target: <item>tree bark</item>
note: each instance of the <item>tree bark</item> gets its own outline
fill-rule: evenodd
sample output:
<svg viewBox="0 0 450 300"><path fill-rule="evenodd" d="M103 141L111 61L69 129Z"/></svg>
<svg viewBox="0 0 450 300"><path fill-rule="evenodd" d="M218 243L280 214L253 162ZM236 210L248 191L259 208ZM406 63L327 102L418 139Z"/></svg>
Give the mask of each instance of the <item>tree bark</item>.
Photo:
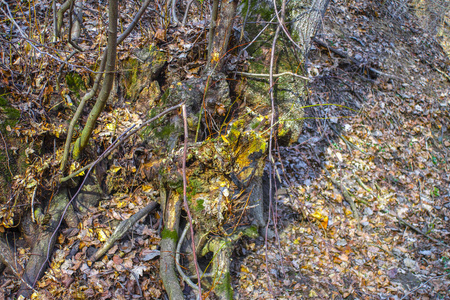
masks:
<svg viewBox="0 0 450 300"><path fill-rule="evenodd" d="M230 37L233 27L234 18L236 13L237 5L240 0L222 0L220 8L220 13L218 18L216 22L216 29L213 34L214 34L213 40L208 51L208 57L207 72L214 71L220 71L224 63L224 57L226 53L229 42Z"/></svg>

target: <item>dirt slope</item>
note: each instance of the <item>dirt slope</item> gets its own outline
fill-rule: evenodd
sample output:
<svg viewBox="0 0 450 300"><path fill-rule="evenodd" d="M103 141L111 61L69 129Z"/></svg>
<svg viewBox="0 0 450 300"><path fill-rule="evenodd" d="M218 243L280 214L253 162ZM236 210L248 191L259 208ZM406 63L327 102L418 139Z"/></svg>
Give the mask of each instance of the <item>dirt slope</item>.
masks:
<svg viewBox="0 0 450 300"><path fill-rule="evenodd" d="M309 105L321 105L307 109L306 117L315 118L305 121L304 136L297 147L280 150L282 164L278 162L278 170L290 179L293 190L285 187L278 191L277 203L278 223L278 238L267 243L267 251L263 240L247 242L239 251L246 255L235 264L235 270L240 282L236 282L237 299L261 298L294 299L310 298L323 299L450 299L448 291L450 284L450 203L449 152L450 148L449 115L450 101L449 62L432 30L424 28L413 7L400 1L384 5L369 1L337 1L332 3L324 22L323 32L318 37L307 64L309 73L316 76L310 86ZM406 6L401 9L393 5L401 2Z"/></svg>

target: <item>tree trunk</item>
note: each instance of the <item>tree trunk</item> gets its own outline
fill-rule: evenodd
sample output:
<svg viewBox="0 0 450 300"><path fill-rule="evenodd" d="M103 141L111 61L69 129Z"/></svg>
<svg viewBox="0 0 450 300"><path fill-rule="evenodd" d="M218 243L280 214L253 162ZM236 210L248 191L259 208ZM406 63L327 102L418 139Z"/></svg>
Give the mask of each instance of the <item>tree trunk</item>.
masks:
<svg viewBox="0 0 450 300"><path fill-rule="evenodd" d="M216 23L216 30L212 33L213 37L212 44L210 44L211 49L208 49L208 53L207 72L213 71L219 72L221 69L225 61L225 56L229 43L230 36L233 28L233 24L236 12L237 5L240 0L222 0L220 8L220 13L218 17L217 21L211 20Z"/></svg>
<svg viewBox="0 0 450 300"><path fill-rule="evenodd" d="M103 85L96 102L89 115L80 137L76 141L74 146L73 155L74 159L77 160L81 152L86 146L93 130L97 119L105 106L110 94L113 84L115 76L116 51L117 47L117 31L118 9L118 0L109 0L109 7L108 16L109 20L108 35L107 58L105 71L106 73L104 79Z"/></svg>

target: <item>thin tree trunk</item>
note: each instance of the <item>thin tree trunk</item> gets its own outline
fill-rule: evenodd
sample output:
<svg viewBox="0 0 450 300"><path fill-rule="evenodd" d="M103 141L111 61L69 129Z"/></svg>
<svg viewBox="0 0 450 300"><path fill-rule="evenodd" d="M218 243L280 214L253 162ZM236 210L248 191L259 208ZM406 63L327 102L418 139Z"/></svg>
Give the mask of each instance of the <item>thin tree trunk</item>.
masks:
<svg viewBox="0 0 450 300"><path fill-rule="evenodd" d="M106 72L102 88L96 102L89 115L85 126L80 136L75 143L73 153L74 160L78 159L81 152L86 146L93 130L97 119L104 108L109 97L113 85L115 74L116 53L117 43L117 30L118 8L118 0L109 0L109 20L108 35L107 58L105 72Z"/></svg>

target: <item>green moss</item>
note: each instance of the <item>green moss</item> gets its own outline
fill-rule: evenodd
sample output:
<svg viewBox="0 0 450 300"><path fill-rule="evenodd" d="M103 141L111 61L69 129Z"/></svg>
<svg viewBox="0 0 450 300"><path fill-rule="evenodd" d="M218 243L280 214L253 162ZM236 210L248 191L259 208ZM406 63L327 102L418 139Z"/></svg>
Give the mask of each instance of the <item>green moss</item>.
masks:
<svg viewBox="0 0 450 300"><path fill-rule="evenodd" d="M193 178L189 180L188 193L190 195L194 195L198 193L203 191L202 184L203 183L199 180L195 178Z"/></svg>
<svg viewBox="0 0 450 300"><path fill-rule="evenodd" d="M8 126L12 128L16 125L20 117L20 111L12 107L6 97L0 97L0 130L8 145L17 147L19 149L18 156L8 149L8 155L6 155L5 150L0 150L0 203L5 203L9 190L8 185L11 181L13 176L25 170L26 166L26 161L23 147L20 147L20 140L9 133L6 130ZM3 90L0 89L0 93L3 94Z"/></svg>
<svg viewBox="0 0 450 300"><path fill-rule="evenodd" d="M123 67L122 67L124 74L122 83L126 94L126 98L133 101L138 99L140 93L148 87L152 81L161 70L166 62L166 58L164 53L158 50L158 48L151 45L146 50L146 48L135 51L134 56L129 58L123 62Z"/></svg>
<svg viewBox="0 0 450 300"><path fill-rule="evenodd" d="M70 73L68 73L65 78L66 80L67 87L73 92L75 93L77 97L80 97L80 93L79 95L80 90L86 90L86 88L84 82L82 78L79 74L72 72Z"/></svg>
<svg viewBox="0 0 450 300"><path fill-rule="evenodd" d="M151 126L147 126L145 127L144 127L141 131L139 135L140 135L141 139L145 140L149 137L153 130L153 127Z"/></svg>
<svg viewBox="0 0 450 300"><path fill-rule="evenodd" d="M0 97L0 130L2 130L2 133L5 134L5 130L8 125L11 127L15 126L18 121L20 117L20 111L10 106L7 99L2 97Z"/></svg>
<svg viewBox="0 0 450 300"><path fill-rule="evenodd" d="M155 131L155 135L157 138L166 139L172 135L172 134L176 129L174 125L172 124L167 124L167 125L160 127L156 130Z"/></svg>
<svg viewBox="0 0 450 300"><path fill-rule="evenodd" d="M197 202L196 211L199 212L203 211L205 207L204 206L204 201L203 199L199 199L195 202Z"/></svg>
<svg viewBox="0 0 450 300"><path fill-rule="evenodd" d="M257 226L252 226L248 228L247 228L243 231L243 235L244 235L251 238L255 238L259 236L258 230Z"/></svg>
<svg viewBox="0 0 450 300"><path fill-rule="evenodd" d="M176 230L174 230L172 231L165 228L164 228L161 234L162 239L171 239L176 243L178 240L178 234Z"/></svg>
<svg viewBox="0 0 450 300"><path fill-rule="evenodd" d="M125 81L124 86L125 84L126 98L129 98L127 99L133 98L133 86L135 86L137 81L137 76L139 68L139 62L135 59L128 59L124 64L124 73Z"/></svg>
<svg viewBox="0 0 450 300"><path fill-rule="evenodd" d="M0 107L2 107L8 105L8 102L5 98L1 97L0 98Z"/></svg>
<svg viewBox="0 0 450 300"><path fill-rule="evenodd" d="M169 97L170 93L170 89L166 89L166 90L162 96L161 97L161 103L163 104L167 104L167 101Z"/></svg>
<svg viewBox="0 0 450 300"><path fill-rule="evenodd" d="M220 283L216 286L216 290L223 296L225 296L225 299L233 299L233 291L231 285L231 277L229 272L228 272L224 274Z"/></svg>

